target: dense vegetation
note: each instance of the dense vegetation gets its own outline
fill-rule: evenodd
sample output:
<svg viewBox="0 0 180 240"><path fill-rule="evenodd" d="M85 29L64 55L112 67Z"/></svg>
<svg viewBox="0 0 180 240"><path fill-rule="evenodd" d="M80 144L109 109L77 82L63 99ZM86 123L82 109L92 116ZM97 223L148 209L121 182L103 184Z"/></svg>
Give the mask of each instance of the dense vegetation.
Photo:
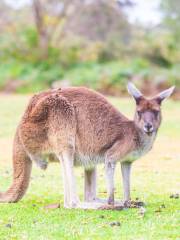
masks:
<svg viewBox="0 0 180 240"><path fill-rule="evenodd" d="M0 90L12 92L32 92L51 87L55 87L65 85L83 85L88 86L109 94L118 95L125 92L125 85L128 80L134 80L142 89L145 85L150 92L174 84L180 88L180 78L179 74L180 58L180 50L178 29L180 16L180 12L176 4L180 4L176 0L170 1L162 0L161 9L163 16L161 25L148 27L129 23L125 10L134 6L131 1L116 1L101 0L88 2L79 0L72 2L68 0L60 1L57 0L49 1L32 0L32 4L16 9L9 6L1 0L0 9L2 13L0 17L0 28L1 32L0 39Z"/></svg>

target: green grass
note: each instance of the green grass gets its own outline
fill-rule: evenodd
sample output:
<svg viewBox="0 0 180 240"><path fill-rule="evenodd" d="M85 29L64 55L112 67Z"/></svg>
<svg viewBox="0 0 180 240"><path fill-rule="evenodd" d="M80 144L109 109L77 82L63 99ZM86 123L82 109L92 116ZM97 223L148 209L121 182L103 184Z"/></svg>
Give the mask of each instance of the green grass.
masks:
<svg viewBox="0 0 180 240"><path fill-rule="evenodd" d="M19 240L24 239L33 240L80 239L84 240L99 239L107 240L112 239L133 240L180 239L180 199L173 199L169 198L170 194L179 192L180 174L179 175L180 164L180 102L167 101L163 107L164 120L161 127L157 140L153 149L149 154L138 161L134 163L132 174L132 199L138 198L146 202L146 212L144 217L140 216L138 209L130 209L121 211L83 210L68 210L63 208L51 210L43 209L46 204L60 202L62 207L63 201L63 192L60 168L59 164L50 164L47 170L44 172L34 166L30 186L26 195L19 203L13 204L0 204L0 240ZM16 127L21 116L28 101L29 97L17 95L0 95L0 183L0 190L6 190L11 182L12 172L11 154L13 137ZM130 99L117 99L111 98L110 100L123 112L132 118L134 109L133 101ZM106 189L104 179L104 171L103 166L99 166L98 177L98 191L100 197L106 197ZM122 198L122 183L120 175L120 167L118 166L116 173L116 198ZM83 168L76 169L78 190L81 198L83 197ZM119 221L122 226L109 226L112 221ZM156 212L163 203L165 206L161 212ZM6 224L11 224L11 228L6 227Z"/></svg>

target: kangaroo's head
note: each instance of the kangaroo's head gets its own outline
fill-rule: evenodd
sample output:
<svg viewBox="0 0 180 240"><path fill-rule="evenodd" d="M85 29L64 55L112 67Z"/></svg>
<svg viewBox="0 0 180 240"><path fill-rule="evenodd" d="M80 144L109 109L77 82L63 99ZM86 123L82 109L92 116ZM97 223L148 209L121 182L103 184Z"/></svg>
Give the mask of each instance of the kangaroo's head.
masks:
<svg viewBox="0 0 180 240"><path fill-rule="evenodd" d="M160 93L154 97L150 99L145 98L141 92L131 83L128 83L127 88L129 93L132 95L136 102L136 110L134 120L137 126L144 131L147 135L151 136L154 133L156 133L160 125L161 121L161 105L162 101L170 96L173 92L175 87L174 86Z"/></svg>

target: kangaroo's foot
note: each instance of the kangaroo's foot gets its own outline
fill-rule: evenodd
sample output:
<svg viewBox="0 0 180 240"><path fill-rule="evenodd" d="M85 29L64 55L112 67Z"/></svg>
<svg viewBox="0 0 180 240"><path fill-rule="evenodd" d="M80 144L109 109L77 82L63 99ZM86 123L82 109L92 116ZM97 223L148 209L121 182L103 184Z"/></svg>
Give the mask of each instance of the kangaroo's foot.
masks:
<svg viewBox="0 0 180 240"><path fill-rule="evenodd" d="M108 200L106 199L97 198L92 201L95 202L109 205L123 205L123 201L119 200L112 201L111 203L108 203Z"/></svg>
<svg viewBox="0 0 180 240"><path fill-rule="evenodd" d="M78 197L76 197L70 201L65 201L64 204L64 208L70 208L68 209L78 208L79 204L80 206L80 201Z"/></svg>
<svg viewBox="0 0 180 240"><path fill-rule="evenodd" d="M105 201L104 204L98 209L105 210L122 210L125 206L124 207L124 202L119 200L117 200L113 202L112 202L110 205L106 199L106 203Z"/></svg>
<svg viewBox="0 0 180 240"><path fill-rule="evenodd" d="M74 209L81 209L88 210L92 209L96 210L94 209L99 209L105 204L101 202L79 202L79 203L68 205L65 204L64 206L65 208Z"/></svg>
<svg viewBox="0 0 180 240"><path fill-rule="evenodd" d="M93 210L98 209L99 209L105 204L101 202L81 202L79 206L79 208L84 209L95 209Z"/></svg>
<svg viewBox="0 0 180 240"><path fill-rule="evenodd" d="M124 207L123 201L117 200L116 202L115 200L113 204L108 204L107 199L103 199L97 198L93 201L91 202L84 202L80 203L79 208L86 209L92 209L109 210L122 210Z"/></svg>
<svg viewBox="0 0 180 240"><path fill-rule="evenodd" d="M95 198L95 200L94 198L92 202L106 204L107 203L107 199Z"/></svg>

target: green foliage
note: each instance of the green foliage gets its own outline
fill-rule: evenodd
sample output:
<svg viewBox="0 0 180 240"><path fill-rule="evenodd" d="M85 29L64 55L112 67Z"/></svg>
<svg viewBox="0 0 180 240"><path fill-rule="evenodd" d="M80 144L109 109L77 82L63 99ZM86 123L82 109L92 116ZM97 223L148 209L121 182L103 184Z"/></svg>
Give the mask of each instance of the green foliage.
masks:
<svg viewBox="0 0 180 240"><path fill-rule="evenodd" d="M177 87L178 88L180 88L180 76L179 72L180 66L179 64L177 64L172 67L174 68L171 68L168 72L167 69L164 73L165 76L166 74L168 84L171 85L173 85Z"/></svg>
<svg viewBox="0 0 180 240"><path fill-rule="evenodd" d="M27 47L32 48L38 47L38 34L36 30L37 29L31 28L33 27L29 28L31 27L24 29L24 31L22 31L22 36L24 39L25 43Z"/></svg>
<svg viewBox="0 0 180 240"><path fill-rule="evenodd" d="M11 62L0 65L0 89L2 90L4 89L8 91L24 92L28 92L39 91L50 87L53 81L56 81L62 78L63 74L63 70L62 69L58 64L54 65L52 65L46 62L39 63L38 65L34 64L24 63L17 61L11 61ZM14 81L14 86L13 84Z"/></svg>
<svg viewBox="0 0 180 240"><path fill-rule="evenodd" d="M161 7L163 14L163 22L164 26L168 29L175 41L176 46L179 48L180 46L180 34L179 30L180 26L180 2L177 0L170 0L172 1L166 0L162 0L161 3Z"/></svg>
<svg viewBox="0 0 180 240"><path fill-rule="evenodd" d="M57 63L51 64L51 61L42 61L38 63L30 63L13 60L0 65L0 90L13 91L24 93L40 91L49 88L54 84L52 83L63 80L67 80L70 85L79 86L86 86L111 95L119 95L126 94L126 87L127 81L133 79L139 87L142 87L146 80L150 80L154 85L158 84L158 79L162 79L166 86L175 85L180 87L179 66L178 64L169 69L163 68L156 68L150 64L146 59L138 58L131 61L127 60L123 62L119 61L104 63L100 63L94 62L74 64L70 67L66 68L63 64Z"/></svg>
<svg viewBox="0 0 180 240"><path fill-rule="evenodd" d="M45 45L41 46L39 33L34 26L23 26L16 34L16 38L11 36L15 33L2 34L0 37L0 59L1 63L0 68L0 90L3 90L23 93L28 92L34 92L49 88L57 81L68 80L69 84L77 86L83 85L111 95L121 95L126 93L126 82L133 79L140 88L144 85L148 79L155 87L161 78L164 82L164 86L169 86L173 84L180 87L180 80L178 72L180 57L180 51L178 51L177 43L174 36L168 32L164 31L154 31L145 33L143 29L136 32L137 36L131 39L119 40L115 33L108 38L108 33L106 40L87 40L80 35L78 36L74 33L66 34L58 41L52 38Z"/></svg>

